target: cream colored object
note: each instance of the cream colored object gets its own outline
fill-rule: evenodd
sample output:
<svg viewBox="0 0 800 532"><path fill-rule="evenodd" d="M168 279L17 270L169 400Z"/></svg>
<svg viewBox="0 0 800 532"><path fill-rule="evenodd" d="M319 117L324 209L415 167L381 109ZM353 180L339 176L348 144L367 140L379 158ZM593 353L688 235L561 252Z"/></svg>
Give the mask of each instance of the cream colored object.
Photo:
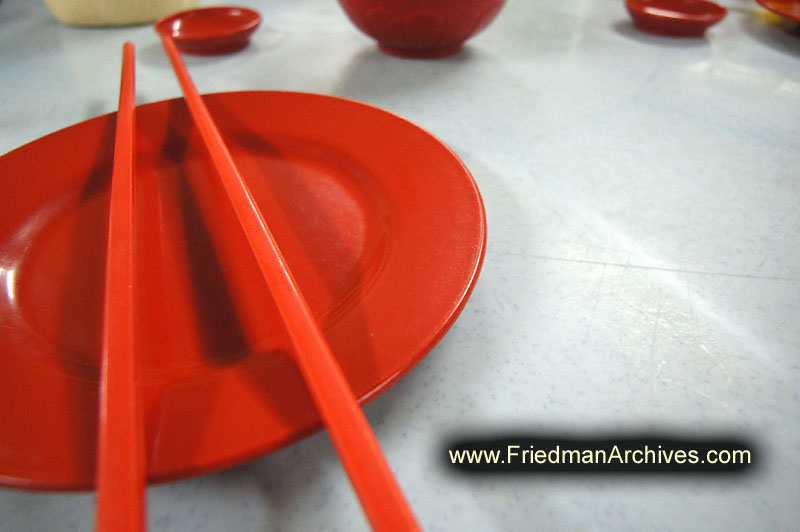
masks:
<svg viewBox="0 0 800 532"><path fill-rule="evenodd" d="M60 22L68 25L83 26L117 26L150 23L161 17L175 12L193 8L197 5L197 0L44 0L47 7Z"/></svg>

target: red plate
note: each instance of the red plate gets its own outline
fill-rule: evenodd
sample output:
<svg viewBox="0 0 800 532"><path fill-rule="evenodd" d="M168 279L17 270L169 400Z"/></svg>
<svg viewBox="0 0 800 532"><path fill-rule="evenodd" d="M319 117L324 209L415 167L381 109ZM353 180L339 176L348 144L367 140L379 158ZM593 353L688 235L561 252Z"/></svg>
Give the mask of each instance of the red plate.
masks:
<svg viewBox="0 0 800 532"><path fill-rule="evenodd" d="M800 0L756 0L760 5L773 12L795 21L800 22Z"/></svg>
<svg viewBox="0 0 800 532"><path fill-rule="evenodd" d="M357 396L367 401L399 379L432 348L458 316L476 280L485 250L485 216L479 192L467 169L447 147L417 126L379 109L334 97L283 92L241 92L206 95L205 99ZM283 325L181 99L144 105L137 109L136 254L137 349L142 365L141 385L147 437L149 482L165 481L224 468L280 448L319 428L319 419L293 361ZM0 484L39 489L84 489L93 486L107 221L115 116L111 113L54 133L0 157L0 390Z"/></svg>

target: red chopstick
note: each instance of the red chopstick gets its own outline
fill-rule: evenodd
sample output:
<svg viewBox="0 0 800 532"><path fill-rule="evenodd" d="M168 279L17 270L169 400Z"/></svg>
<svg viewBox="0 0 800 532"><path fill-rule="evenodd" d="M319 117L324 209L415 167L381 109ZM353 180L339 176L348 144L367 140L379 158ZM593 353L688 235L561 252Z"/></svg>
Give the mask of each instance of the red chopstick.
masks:
<svg viewBox="0 0 800 532"><path fill-rule="evenodd" d="M133 267L134 226L133 221L133 182L135 115L135 51L132 43L126 42L123 47L122 68L119 107L117 115L109 222L105 296L103 353L100 389L99 429L96 482L97 494L96 529L101 532L140 532L145 530L145 473L144 430L139 404L137 374L133 329Z"/></svg>
<svg viewBox="0 0 800 532"><path fill-rule="evenodd" d="M295 348L296 361L331 439L373 529L380 532L421 530L352 391L349 386L289 269L264 218L236 167L171 38L167 36L161 39L180 83L190 112L200 132L248 240L260 269L273 295Z"/></svg>

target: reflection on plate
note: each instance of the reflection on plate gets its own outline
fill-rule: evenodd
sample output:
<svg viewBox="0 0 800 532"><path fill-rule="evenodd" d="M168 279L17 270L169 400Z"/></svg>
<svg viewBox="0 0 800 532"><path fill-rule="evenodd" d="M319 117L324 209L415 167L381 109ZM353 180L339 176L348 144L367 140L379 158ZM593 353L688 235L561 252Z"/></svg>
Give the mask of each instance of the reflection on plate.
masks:
<svg viewBox="0 0 800 532"><path fill-rule="evenodd" d="M205 100L357 396L366 401L399 379L431 349L458 316L477 278L485 248L485 217L479 192L464 165L441 142L409 122L370 106L326 96L276 92L242 92L206 95ZM141 378L150 482L176 479L233 465L284 446L319 428L319 420L292 359L291 344L182 100L169 100L137 108L136 245L136 348L142 363ZM84 489L93 485L108 202L115 118L107 114L46 136L0 158L0 383L4 392L0 410L0 484L39 489Z"/></svg>

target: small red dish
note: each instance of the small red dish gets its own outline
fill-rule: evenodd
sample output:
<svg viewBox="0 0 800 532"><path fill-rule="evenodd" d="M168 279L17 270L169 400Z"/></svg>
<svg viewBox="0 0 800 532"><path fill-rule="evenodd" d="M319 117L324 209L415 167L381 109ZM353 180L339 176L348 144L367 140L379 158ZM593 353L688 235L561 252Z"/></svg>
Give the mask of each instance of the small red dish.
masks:
<svg viewBox="0 0 800 532"><path fill-rule="evenodd" d="M775 13L795 21L800 22L800 1L796 0L755 0L765 8Z"/></svg>
<svg viewBox="0 0 800 532"><path fill-rule="evenodd" d="M715 3L704 0L626 0L625 4L637 29L650 33L665 36L688 37L698 37L703 35L707 28L723 19L727 13L727 9Z"/></svg>
<svg viewBox="0 0 800 532"><path fill-rule="evenodd" d="M240 50L248 45L251 34L255 31L262 21L261 15L256 11L241 7L209 7L179 12L159 19L155 24L156 31L163 36L171 35L178 49L185 53L203 55L225 54Z"/></svg>

